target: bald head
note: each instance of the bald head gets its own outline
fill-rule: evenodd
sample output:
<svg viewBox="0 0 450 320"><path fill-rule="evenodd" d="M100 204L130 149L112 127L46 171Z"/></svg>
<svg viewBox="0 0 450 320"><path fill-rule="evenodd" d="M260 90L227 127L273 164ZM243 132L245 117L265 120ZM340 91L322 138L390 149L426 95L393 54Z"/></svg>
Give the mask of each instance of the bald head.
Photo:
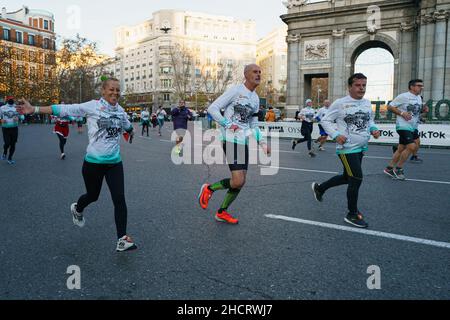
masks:
<svg viewBox="0 0 450 320"><path fill-rule="evenodd" d="M248 89L252 91L254 91L261 81L261 69L258 65L254 64L250 64L245 66L244 72L245 80L245 84Z"/></svg>

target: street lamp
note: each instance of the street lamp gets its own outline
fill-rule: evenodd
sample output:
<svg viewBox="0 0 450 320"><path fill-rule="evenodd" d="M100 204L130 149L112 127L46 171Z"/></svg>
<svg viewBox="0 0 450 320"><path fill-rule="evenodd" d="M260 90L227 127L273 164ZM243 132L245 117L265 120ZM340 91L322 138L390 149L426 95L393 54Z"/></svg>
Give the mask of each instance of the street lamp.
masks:
<svg viewBox="0 0 450 320"><path fill-rule="evenodd" d="M317 86L318 91L317 89L318 100L318 104L320 107L320 94L322 91L320 86Z"/></svg>

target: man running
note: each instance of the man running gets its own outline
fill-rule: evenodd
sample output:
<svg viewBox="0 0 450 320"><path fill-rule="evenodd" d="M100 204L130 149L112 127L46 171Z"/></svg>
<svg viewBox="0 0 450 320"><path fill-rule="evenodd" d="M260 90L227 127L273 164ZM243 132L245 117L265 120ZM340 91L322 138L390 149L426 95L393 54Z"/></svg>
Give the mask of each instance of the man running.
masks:
<svg viewBox="0 0 450 320"><path fill-rule="evenodd" d="M83 126L84 118L82 117L77 117L75 120L77 124L77 130L78 134L82 134L83 132Z"/></svg>
<svg viewBox="0 0 450 320"><path fill-rule="evenodd" d="M16 109L14 97L8 95L5 100L6 100L6 104L0 107L0 118L2 125L2 130L4 142L3 154L1 160L7 160L8 164L12 165L16 164L13 158L15 151L16 144L18 139L18 131L19 119L24 119L24 116L19 114Z"/></svg>
<svg viewBox="0 0 450 320"><path fill-rule="evenodd" d="M228 209L238 196L245 184L249 161L249 153L248 142L252 134L262 147L265 153L270 153L270 149L263 138L258 126L259 97L255 91L261 81L261 68L253 63L245 67L244 73L245 77L245 83L233 87L229 89L220 97L209 106L208 112L221 127L221 138L231 174L231 179L227 178L212 184L204 184L201 189L198 199L201 207L206 210L213 193L220 190L228 190L223 202L215 216L216 221L232 224L238 224L239 220L228 213ZM224 115L221 114L221 109L224 109Z"/></svg>
<svg viewBox="0 0 450 320"><path fill-rule="evenodd" d="M316 157L316 155L312 149L312 140L313 124L315 116L315 111L312 107L312 99L307 99L305 103L306 106L298 113L298 119L302 121L301 133L305 138L293 140L292 146L292 150L295 150L296 145L307 141L307 146L309 153L309 157Z"/></svg>
<svg viewBox="0 0 450 320"><path fill-rule="evenodd" d="M147 137L149 137L150 116L150 114L147 108L141 112L141 118L142 132L142 136L144 136L144 131L146 130Z"/></svg>
<svg viewBox="0 0 450 320"><path fill-rule="evenodd" d="M323 146L326 142L328 138L328 135L324 129L320 122L325 116L331 104L330 100L325 100L324 102L324 106L318 110L317 115L315 119L319 122L320 136L320 137L314 142L319 143L319 151L323 151L325 150Z"/></svg>
<svg viewBox="0 0 450 320"><path fill-rule="evenodd" d="M312 187L316 201L323 202L323 196L328 189L342 185L348 185L347 193L348 211L345 222L353 226L361 228L367 228L368 226L358 208L358 200L359 190L363 180L362 161L365 152L368 148L368 143L372 134L377 140L380 136L380 132L375 125L373 112L371 102L363 97L366 91L367 79L362 73L356 73L350 77L348 81L349 89L349 95L343 98L336 100L330 107L328 112L321 122L325 130L337 143L337 153L344 168L344 174L336 176L321 184L313 183Z"/></svg>
<svg viewBox="0 0 450 320"><path fill-rule="evenodd" d="M130 135L130 142L133 135L133 127L129 121L124 110L118 103L120 95L120 81L114 78L109 78L102 83L102 99L94 100L82 104L64 105L56 105L45 107L33 107L25 100L23 100L24 105L17 107L22 114L52 114L59 117L78 116L86 117L89 128L89 143L82 170L87 193L81 196L77 202L72 204L70 208L74 225L82 227L86 224L83 212L90 204L97 201L99 197L104 177L110 190L114 206L116 229L118 238L116 251L122 252L138 248L127 234L127 207L125 199L123 167L120 152L120 140L124 131Z"/></svg>
<svg viewBox="0 0 450 320"><path fill-rule="evenodd" d="M174 129L177 135L176 141L176 145L174 148L174 152L180 156L182 156L182 143L186 132L188 128L188 121L192 119L192 114L190 110L186 108L186 104L184 100L179 100L179 107L172 110L172 118Z"/></svg>
<svg viewBox="0 0 450 320"><path fill-rule="evenodd" d="M406 180L404 173L403 165L408 159L410 155L417 151L418 146L417 142L420 138L418 129L418 125L423 106L423 102L420 95L424 87L423 81L419 79L414 79L409 82L409 91L400 95L392 101L387 109L397 115L396 129L399 136L399 145L389 165L384 169L384 173L395 179L402 180Z"/></svg>
<svg viewBox="0 0 450 320"><path fill-rule="evenodd" d="M158 125L158 132L159 136L162 136L162 129L164 125L165 119L167 115L166 111L160 106L157 111L156 113L157 117Z"/></svg>

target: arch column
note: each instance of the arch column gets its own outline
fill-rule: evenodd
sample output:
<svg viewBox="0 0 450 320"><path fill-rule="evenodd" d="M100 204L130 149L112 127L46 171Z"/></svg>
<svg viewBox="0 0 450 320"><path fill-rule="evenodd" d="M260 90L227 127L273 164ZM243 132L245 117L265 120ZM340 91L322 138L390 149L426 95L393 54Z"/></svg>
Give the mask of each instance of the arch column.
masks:
<svg viewBox="0 0 450 320"><path fill-rule="evenodd" d="M289 34L286 39L286 41L288 44L288 63L287 96L287 102L286 106L288 115L292 114L294 108L299 105L300 97L300 52L301 48L300 46L301 36L296 34Z"/></svg>

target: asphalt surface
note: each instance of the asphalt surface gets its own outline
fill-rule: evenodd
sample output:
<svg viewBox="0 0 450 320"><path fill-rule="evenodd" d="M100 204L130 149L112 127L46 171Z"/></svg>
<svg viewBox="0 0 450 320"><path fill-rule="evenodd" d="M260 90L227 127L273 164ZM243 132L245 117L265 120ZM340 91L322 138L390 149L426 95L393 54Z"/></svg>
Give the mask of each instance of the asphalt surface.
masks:
<svg viewBox="0 0 450 320"><path fill-rule="evenodd" d="M347 226L343 221L346 211L345 186L328 191L323 203L317 203L312 197L311 182L323 182L342 170L331 143L315 160L307 157L305 145L299 145L293 153L289 141L281 141L279 172L273 176L260 176L260 167L252 164L248 174L247 185L229 210L241 219L238 226L220 224L212 217L224 196L224 191L215 194L207 211L201 210L196 200L201 184L229 177L228 167L224 165L174 165L171 160L170 132L166 127L162 139L152 130L149 138L136 137L133 144L122 144L128 211L128 232L139 246L137 251L119 254L115 252L116 240L112 201L105 183L99 201L86 209L86 227L81 229L73 225L69 207L85 191L81 170L87 139L86 132L79 136L73 126L66 148L67 160L59 160L58 140L49 125L33 125L20 128L14 166L0 162L0 262L0 299L178 299L182 300L213 299L230 300L377 299L450 299L450 150L421 149L423 164L406 164L405 171L408 178L421 181L394 181L381 173L391 154L391 148L383 146L371 146L364 163L364 182L361 188L359 205L373 231L440 242L443 246L329 228ZM81 271L81 290L67 289L67 268L73 265L79 266ZM381 271L381 290L368 290L369 266L378 266ZM314 224L268 218L267 214L298 219Z"/></svg>

